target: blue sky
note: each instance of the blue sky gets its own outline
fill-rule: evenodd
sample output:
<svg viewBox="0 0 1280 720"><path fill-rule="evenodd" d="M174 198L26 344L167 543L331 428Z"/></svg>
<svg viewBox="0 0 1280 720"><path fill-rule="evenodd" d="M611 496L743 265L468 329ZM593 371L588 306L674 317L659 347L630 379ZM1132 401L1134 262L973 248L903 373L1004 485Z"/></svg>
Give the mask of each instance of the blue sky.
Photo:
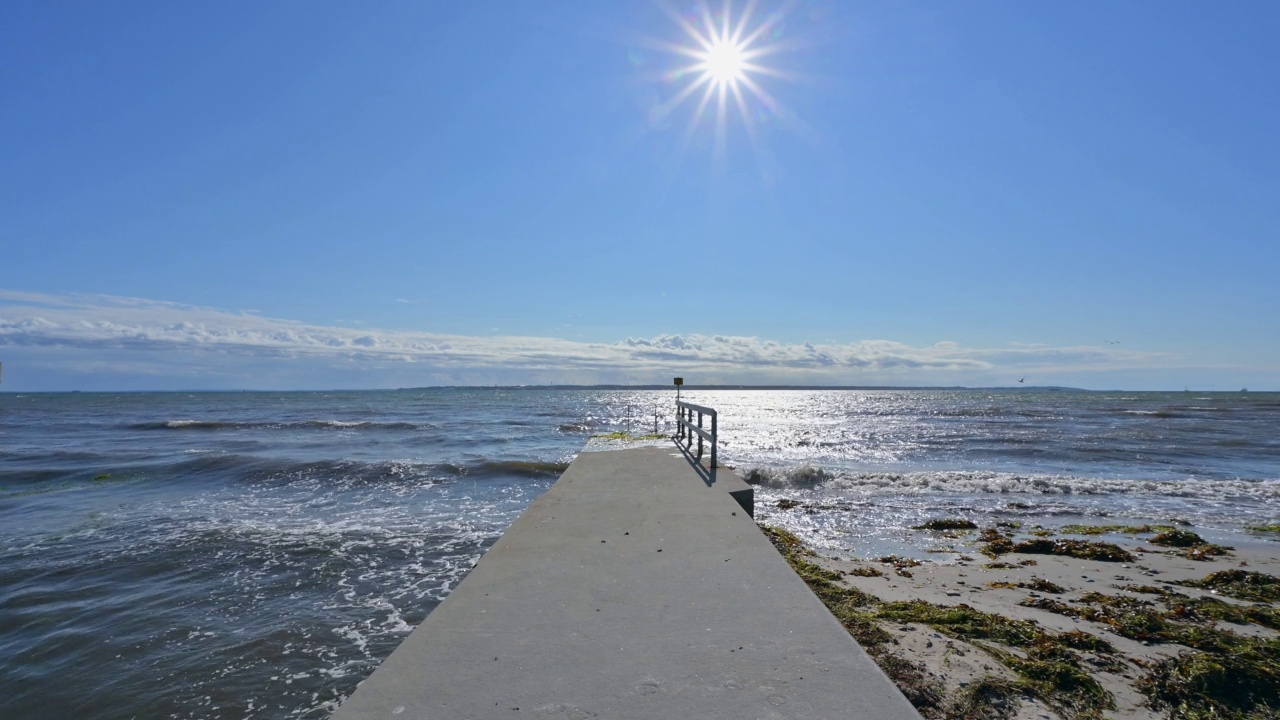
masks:
<svg viewBox="0 0 1280 720"><path fill-rule="evenodd" d="M670 103L699 73L672 73L692 61L670 49L694 44L675 19L697 22L698 2L434 3L11 3L0 34L0 358L4 390L365 387L542 382L712 382L1007 385L1017 382L1103 388L1280 389L1280 249L1280 92L1280 7L1272 3L755 3L743 29L768 25L752 48L768 50L746 74L773 102L744 89L749 124L731 98L719 133L714 103L697 119L698 93L672 109ZM740 1L727 7L734 23L748 8Z"/></svg>

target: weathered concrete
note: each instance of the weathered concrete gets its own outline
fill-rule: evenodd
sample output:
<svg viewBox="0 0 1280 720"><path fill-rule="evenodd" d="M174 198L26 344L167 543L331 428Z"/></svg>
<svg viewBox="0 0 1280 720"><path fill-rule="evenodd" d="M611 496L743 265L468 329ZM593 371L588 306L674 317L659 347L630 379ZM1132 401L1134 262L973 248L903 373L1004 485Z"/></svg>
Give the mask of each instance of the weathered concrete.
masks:
<svg viewBox="0 0 1280 720"><path fill-rule="evenodd" d="M730 473L722 468L709 486L674 447L581 453L558 482L519 518L455 590L336 712L335 720L382 718L860 718L875 719L918 718L918 714L785 562L729 493Z"/></svg>

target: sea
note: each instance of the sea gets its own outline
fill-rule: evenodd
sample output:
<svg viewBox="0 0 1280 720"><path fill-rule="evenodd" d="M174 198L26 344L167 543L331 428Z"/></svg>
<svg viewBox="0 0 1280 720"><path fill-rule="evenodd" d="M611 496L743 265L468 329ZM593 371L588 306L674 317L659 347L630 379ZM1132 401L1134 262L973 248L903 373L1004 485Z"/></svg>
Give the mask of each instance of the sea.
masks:
<svg viewBox="0 0 1280 720"><path fill-rule="evenodd" d="M390 391L183 393L0 393L0 718L326 718L460 581L510 523L547 489L595 434L673 432L673 391L524 388L433 388ZM842 556L908 555L948 561L936 538L910 528L937 516L1034 524L1179 522L1216 542L1280 544L1245 528L1280 519L1280 393L1094 392L1059 390L795 390L694 390L683 398L718 410L720 459L756 486L757 520L789 528L824 552Z"/></svg>

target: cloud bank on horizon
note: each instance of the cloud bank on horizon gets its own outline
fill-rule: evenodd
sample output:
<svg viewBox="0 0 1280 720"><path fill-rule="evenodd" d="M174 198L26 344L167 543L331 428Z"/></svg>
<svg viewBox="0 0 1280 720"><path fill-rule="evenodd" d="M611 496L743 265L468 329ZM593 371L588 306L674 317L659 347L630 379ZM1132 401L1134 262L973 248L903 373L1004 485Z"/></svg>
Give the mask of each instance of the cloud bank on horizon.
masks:
<svg viewBox="0 0 1280 720"><path fill-rule="evenodd" d="M439 385L537 384L666 384L674 374L699 384L948 385L1010 385L1021 375L1043 380L1177 365L1174 356L1107 347L1055 347L1015 344L1002 348L975 348L947 340L921 347L882 339L842 344L784 343L762 338L695 334L666 334L651 338L625 337L609 344L546 337L489 337L312 325L254 314L130 297L0 291L0 348L7 356L6 389L255 389L370 388Z"/></svg>

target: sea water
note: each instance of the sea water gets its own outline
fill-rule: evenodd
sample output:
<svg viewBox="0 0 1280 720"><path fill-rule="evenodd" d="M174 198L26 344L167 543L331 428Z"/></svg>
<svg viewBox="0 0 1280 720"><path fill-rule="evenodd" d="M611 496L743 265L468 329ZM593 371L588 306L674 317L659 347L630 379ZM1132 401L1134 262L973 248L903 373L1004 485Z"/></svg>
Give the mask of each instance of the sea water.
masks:
<svg viewBox="0 0 1280 720"><path fill-rule="evenodd" d="M267 393L0 394L0 716L7 718L245 718L325 717L445 597L517 515L551 485L592 434L671 432L673 394L667 391L463 388L352 392ZM1280 518L1280 394L944 390L722 390L686 392L685 398L719 410L720 458L757 486L757 519L791 528L812 544L843 555L915 554L934 549L909 527L931 517L1014 520L1052 527L1070 522L1188 522L1209 539L1234 542L1273 542L1243 529Z"/></svg>

